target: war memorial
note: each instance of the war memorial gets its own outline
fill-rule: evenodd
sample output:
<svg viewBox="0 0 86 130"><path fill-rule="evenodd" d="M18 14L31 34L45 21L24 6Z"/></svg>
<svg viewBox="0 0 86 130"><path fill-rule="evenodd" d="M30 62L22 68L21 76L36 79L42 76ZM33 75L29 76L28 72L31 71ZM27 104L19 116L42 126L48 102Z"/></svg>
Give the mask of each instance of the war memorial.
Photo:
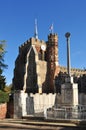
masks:
<svg viewBox="0 0 86 130"><path fill-rule="evenodd" d="M17 59L16 57L14 72L13 84L14 96L14 118L31 117L31 116L36 117L42 117L46 119L86 119L86 94L78 92L78 84L74 82L73 74L79 75L86 74L86 70L75 69L71 68L70 47L70 34L68 31L65 35L67 44L67 67L63 67L59 65L58 50L58 35L52 32L48 35L48 39L47 41L39 40L38 36L37 27L36 25L35 27L35 36L31 38L22 44L19 48L19 53ZM61 92L59 93L57 88L59 87L56 84L57 80L56 77L58 77L59 73L62 72L64 73L66 71L67 75L65 77L65 81L61 86Z"/></svg>

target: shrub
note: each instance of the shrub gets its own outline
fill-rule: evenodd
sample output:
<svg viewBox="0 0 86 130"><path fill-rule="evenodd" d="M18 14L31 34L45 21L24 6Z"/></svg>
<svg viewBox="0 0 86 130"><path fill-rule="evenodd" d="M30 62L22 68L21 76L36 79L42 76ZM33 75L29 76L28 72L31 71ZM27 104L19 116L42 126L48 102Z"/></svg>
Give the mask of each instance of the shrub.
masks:
<svg viewBox="0 0 86 130"><path fill-rule="evenodd" d="M8 94L5 92L1 90L0 91L0 103L5 103L9 101L9 94Z"/></svg>

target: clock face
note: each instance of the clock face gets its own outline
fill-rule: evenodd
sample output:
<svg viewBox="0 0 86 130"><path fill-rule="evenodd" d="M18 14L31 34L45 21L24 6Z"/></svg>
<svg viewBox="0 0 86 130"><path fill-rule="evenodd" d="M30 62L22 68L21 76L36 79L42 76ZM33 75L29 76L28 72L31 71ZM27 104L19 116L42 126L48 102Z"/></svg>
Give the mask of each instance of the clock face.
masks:
<svg viewBox="0 0 86 130"><path fill-rule="evenodd" d="M44 52L46 50L46 46L44 45L42 45L41 48Z"/></svg>

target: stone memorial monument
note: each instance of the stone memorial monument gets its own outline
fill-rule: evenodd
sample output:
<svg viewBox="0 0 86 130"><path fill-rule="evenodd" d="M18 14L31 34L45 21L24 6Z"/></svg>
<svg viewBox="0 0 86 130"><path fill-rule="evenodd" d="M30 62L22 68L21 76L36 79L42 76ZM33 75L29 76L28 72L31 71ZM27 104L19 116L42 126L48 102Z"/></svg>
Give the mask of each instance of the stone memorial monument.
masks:
<svg viewBox="0 0 86 130"><path fill-rule="evenodd" d="M65 35L65 36L67 39L67 72L68 76L65 78L65 82L66 83L62 84L61 89L62 103L63 106L74 106L78 105L78 84L74 83L73 81L73 77L71 75L71 70L70 55L70 34L68 31Z"/></svg>

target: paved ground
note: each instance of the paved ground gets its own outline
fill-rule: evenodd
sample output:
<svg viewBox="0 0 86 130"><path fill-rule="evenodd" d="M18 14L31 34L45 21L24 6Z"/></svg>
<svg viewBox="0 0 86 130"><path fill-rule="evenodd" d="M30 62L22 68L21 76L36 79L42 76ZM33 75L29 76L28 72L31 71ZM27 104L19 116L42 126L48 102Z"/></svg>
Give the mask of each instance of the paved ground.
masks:
<svg viewBox="0 0 86 130"><path fill-rule="evenodd" d="M4 120L0 120L0 130L86 130L86 127L82 126L77 126L76 124L72 123L67 123L69 124L65 123L60 123L56 122L55 124L55 122L39 121L31 120L33 121L29 120L18 120L10 119L6 119Z"/></svg>
<svg viewBox="0 0 86 130"><path fill-rule="evenodd" d="M58 127L50 126L46 126L42 125L44 126L38 125L26 125L18 124L14 125L16 124L12 124L4 123L6 124L3 123L1 124L0 125L0 130L61 130L64 128L62 127Z"/></svg>
<svg viewBox="0 0 86 130"><path fill-rule="evenodd" d="M44 126L28 126L27 129L25 125L25 127L23 126L24 127L20 126L22 127L17 126L13 126L1 125L0 128L0 130L86 130L86 129L82 129L71 127L58 127L60 126L56 127L52 126L53 127L47 126L48 127Z"/></svg>

